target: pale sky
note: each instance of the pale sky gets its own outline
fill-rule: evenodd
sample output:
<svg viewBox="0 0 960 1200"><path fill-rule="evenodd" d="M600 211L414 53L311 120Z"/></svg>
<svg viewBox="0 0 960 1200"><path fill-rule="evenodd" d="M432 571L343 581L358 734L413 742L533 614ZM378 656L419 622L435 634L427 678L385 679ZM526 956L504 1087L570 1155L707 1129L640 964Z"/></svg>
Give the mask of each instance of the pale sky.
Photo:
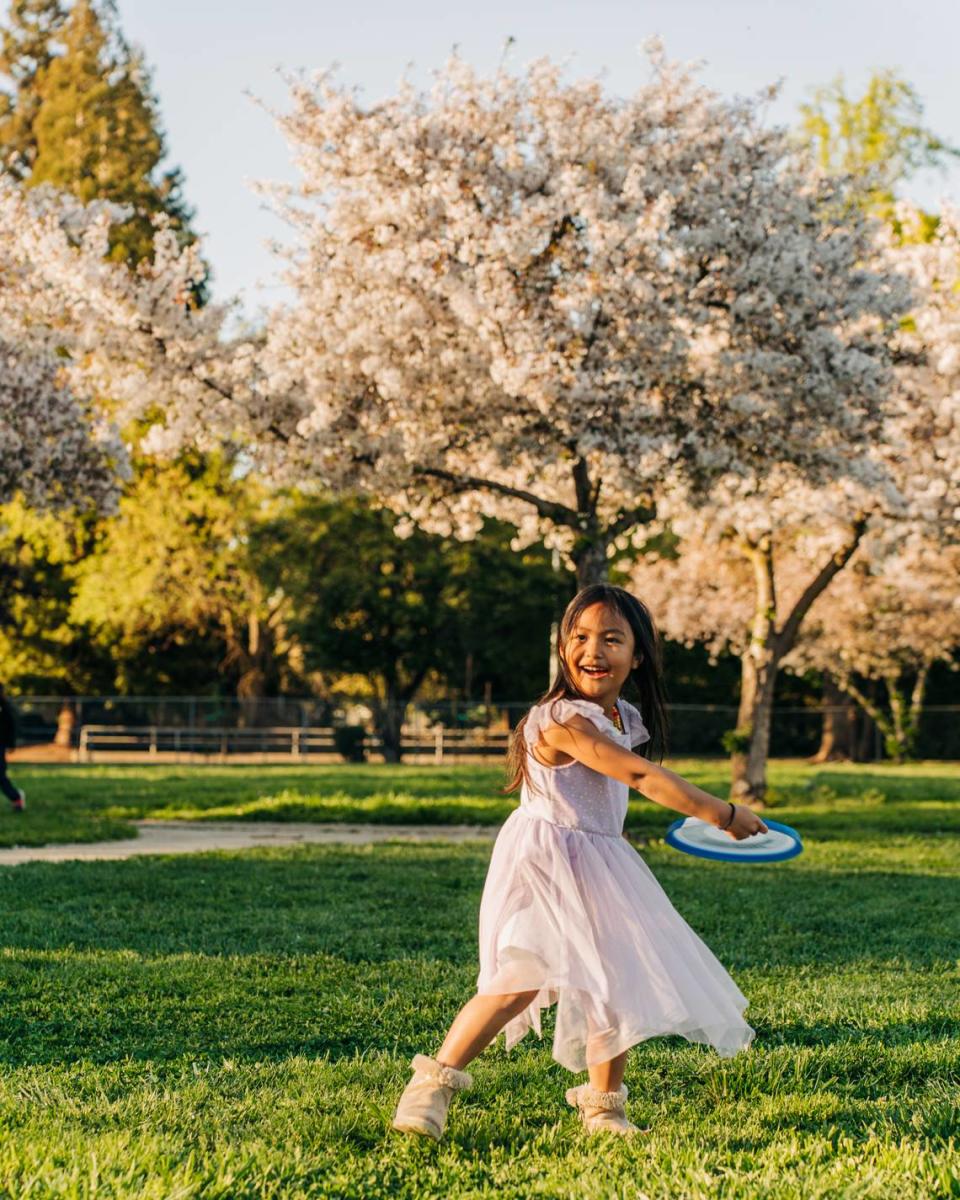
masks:
<svg viewBox="0 0 960 1200"><path fill-rule="evenodd" d="M568 62L567 78L603 74L609 92L627 95L647 79L647 64L639 45L653 33L662 36L670 59L705 60L704 81L724 94L750 94L781 78L785 88L771 115L780 122L794 124L798 104L816 87L843 72L850 94L859 94L873 70L890 66L913 84L924 101L926 124L947 141L960 146L959 0L929 0L915 8L893 0L557 0L492 0L467 6L444 0L372 0L355 5L318 0L216 0L200 3L183 0L117 0L126 37L143 49L152 71L167 136L170 163L181 166L207 257L215 269L214 294L218 300L240 292L250 317L284 295L276 282L276 265L264 242L285 236L285 228L248 186L255 179L289 181L295 178L286 146L270 116L245 93L252 93L273 108L284 108L287 94L276 68L312 70L340 63L340 80L361 86L361 101L373 103L391 93L409 63L411 81L426 87L455 44L462 56L485 74L497 68L508 35L516 39L506 62L515 70L541 55ZM946 174L919 176L909 190L923 204L936 208L940 196L960 197L960 166Z"/></svg>

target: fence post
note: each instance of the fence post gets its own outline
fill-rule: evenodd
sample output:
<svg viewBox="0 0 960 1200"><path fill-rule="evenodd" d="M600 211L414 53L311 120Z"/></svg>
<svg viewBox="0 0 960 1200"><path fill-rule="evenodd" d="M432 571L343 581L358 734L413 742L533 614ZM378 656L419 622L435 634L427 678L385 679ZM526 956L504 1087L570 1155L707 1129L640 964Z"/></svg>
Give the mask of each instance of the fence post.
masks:
<svg viewBox="0 0 960 1200"><path fill-rule="evenodd" d="M158 750L157 743L157 730L156 726L150 726L150 740L149 753L152 755L156 755Z"/></svg>
<svg viewBox="0 0 960 1200"><path fill-rule="evenodd" d="M296 728L291 731L291 752L293 757L299 760L301 757L301 728Z"/></svg>
<svg viewBox="0 0 960 1200"><path fill-rule="evenodd" d="M435 761L439 763L443 761L444 749L444 725L438 724L435 728L435 742L434 757Z"/></svg>
<svg viewBox="0 0 960 1200"><path fill-rule="evenodd" d="M87 737L87 730L85 726L81 726L79 739L78 754L78 758L80 762L84 762L88 761Z"/></svg>

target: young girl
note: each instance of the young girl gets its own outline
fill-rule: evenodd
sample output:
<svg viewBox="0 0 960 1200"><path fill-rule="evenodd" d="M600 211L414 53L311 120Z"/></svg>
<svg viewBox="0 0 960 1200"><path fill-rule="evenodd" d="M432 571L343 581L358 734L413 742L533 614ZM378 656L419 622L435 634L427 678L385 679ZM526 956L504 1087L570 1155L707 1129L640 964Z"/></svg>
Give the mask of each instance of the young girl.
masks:
<svg viewBox="0 0 960 1200"><path fill-rule="evenodd" d="M622 588L599 584L581 590L566 608L559 631L559 674L549 691L518 726L509 751L513 777L509 791L522 784L521 803L502 826L493 850L480 907L480 969L477 993L459 1012L435 1058L418 1053L411 1063L415 1073L401 1097L392 1125L398 1130L440 1138L452 1095L473 1082L464 1067L504 1029L508 1051L532 1028L541 1036L540 1008L557 1004L553 1057L572 1072L589 1071L589 1082L565 1092L587 1131L632 1135L638 1129L626 1119L623 1077L628 1048L648 1038L672 1033L712 1045L726 1057L749 1045L754 1032L741 1016L748 1002L711 952L676 911L647 866L622 835L629 787L670 809L711 822L739 840L767 828L749 808L721 800L629 749L653 741L639 711L618 697L629 680L638 692L643 713L662 748L666 726L659 637L646 607Z"/></svg>

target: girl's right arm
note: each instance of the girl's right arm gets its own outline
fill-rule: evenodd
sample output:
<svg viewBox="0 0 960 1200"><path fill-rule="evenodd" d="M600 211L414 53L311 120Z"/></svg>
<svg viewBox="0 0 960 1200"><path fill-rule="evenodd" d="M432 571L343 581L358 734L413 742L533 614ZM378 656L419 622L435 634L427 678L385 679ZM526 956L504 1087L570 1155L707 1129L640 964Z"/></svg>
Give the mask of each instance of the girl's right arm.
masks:
<svg viewBox="0 0 960 1200"><path fill-rule="evenodd" d="M707 792L674 773L626 749L605 736L585 717L575 716L563 725L553 723L542 730L541 737L549 746L595 770L623 782L656 803L688 816L693 816L719 827L727 824L731 814L730 803ZM762 820L747 806L736 804L733 819L726 829L734 839L739 840L768 829Z"/></svg>

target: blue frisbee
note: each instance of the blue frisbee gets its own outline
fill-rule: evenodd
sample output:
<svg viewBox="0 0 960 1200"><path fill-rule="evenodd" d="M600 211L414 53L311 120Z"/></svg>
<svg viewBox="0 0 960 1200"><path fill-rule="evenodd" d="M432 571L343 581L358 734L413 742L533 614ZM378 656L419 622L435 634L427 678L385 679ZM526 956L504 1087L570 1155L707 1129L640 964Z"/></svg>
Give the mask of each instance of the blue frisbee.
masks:
<svg viewBox="0 0 960 1200"><path fill-rule="evenodd" d="M764 819L768 832L755 834L740 840L733 840L729 834L698 818L689 817L672 822L668 829L665 839L668 845L687 854L707 859L741 863L765 863L783 861L797 856L803 851L803 845L800 836L792 827L773 820Z"/></svg>

